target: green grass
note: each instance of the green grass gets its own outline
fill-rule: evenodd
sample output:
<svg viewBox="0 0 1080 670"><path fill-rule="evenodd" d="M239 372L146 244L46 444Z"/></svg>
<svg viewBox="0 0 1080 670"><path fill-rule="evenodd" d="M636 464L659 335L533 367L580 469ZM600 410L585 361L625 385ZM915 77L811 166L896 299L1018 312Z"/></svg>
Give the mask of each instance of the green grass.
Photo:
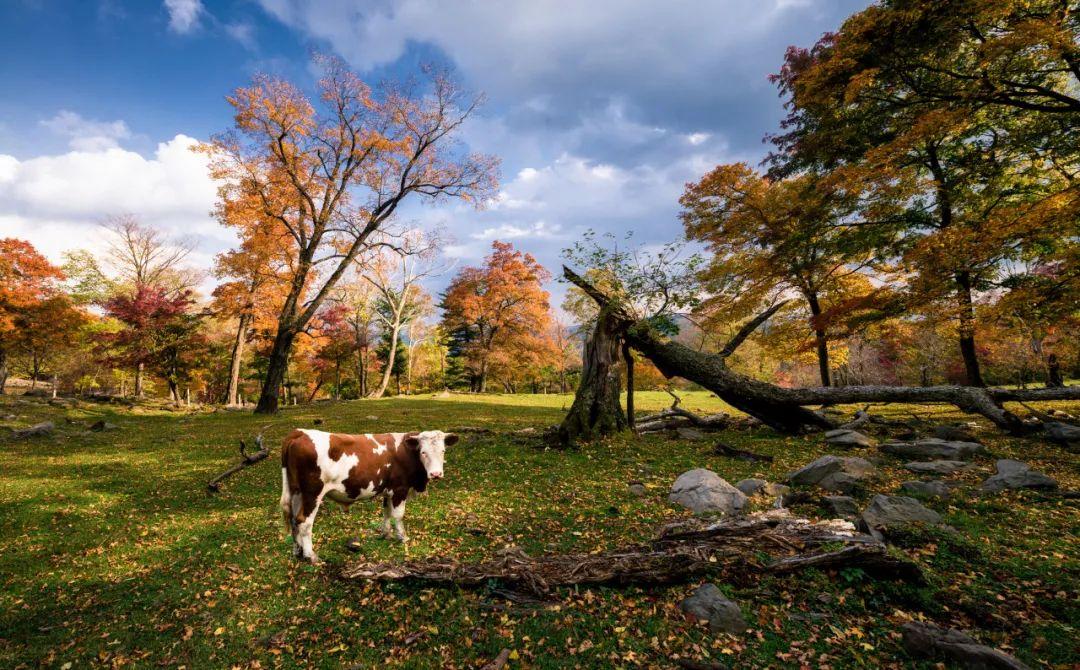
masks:
<svg viewBox="0 0 1080 670"><path fill-rule="evenodd" d="M407 557L442 556L478 560L509 544L533 552L602 550L648 538L663 521L681 513L665 501L675 476L690 467L709 467L731 482L753 475L777 482L787 472L828 451L819 436L782 437L767 429L729 431L718 436L730 444L777 457L772 464L750 464L709 454L711 442L684 442L664 436L622 437L567 453L537 449L507 433L516 428L555 424L571 396L493 396L370 400L289 408L273 419L229 412L184 414L83 405L71 411L7 398L0 400L1 424L17 428L48 418L58 422L54 437L15 442L0 433L0 526L6 531L0 555L0 667L479 667L507 646L518 657L510 667L670 667L675 656L718 659L734 667L919 667L900 650L896 629L907 617L924 617L970 630L1035 666L1075 663L1080 577L1077 549L1080 517L1074 502L1032 493L979 497L972 490L986 473L962 473L963 493L947 503L930 502L959 532L959 537L921 537L901 549L928 569L932 584L920 587L874 582L857 570L738 581L721 587L740 602L753 629L739 637L715 636L682 620L675 605L692 587L561 590L553 607L530 610L508 605L486 591L348 582L336 578L338 567L356 557L343 549L346 538L359 535L368 559L404 559L404 547L374 537L379 512L374 504L356 505L349 514L330 504L320 512L314 533L323 566L296 565L276 507L281 485L276 446L289 429L322 419L326 431L367 432L474 426L499 430L495 436L469 436L448 453L447 479L411 502L405 519L412 538ZM1079 457L1036 440L1007 438L986 429L981 432L994 457L1017 457L1057 478L1065 489L1080 489ZM237 439L249 438L267 423L272 459L237 474L216 497L205 493L206 481L236 461ZM906 477L899 460L886 456L874 491L893 492ZM685 394L684 406L701 412L723 409L720 402L703 393ZM659 409L671 400L660 392L637 396L640 411ZM914 410L942 421L961 418L949 409L927 407ZM101 417L120 426L116 432L90 433L85 427ZM648 495L635 499L625 490L628 480L643 480ZM908 408L873 410L907 417Z"/></svg>

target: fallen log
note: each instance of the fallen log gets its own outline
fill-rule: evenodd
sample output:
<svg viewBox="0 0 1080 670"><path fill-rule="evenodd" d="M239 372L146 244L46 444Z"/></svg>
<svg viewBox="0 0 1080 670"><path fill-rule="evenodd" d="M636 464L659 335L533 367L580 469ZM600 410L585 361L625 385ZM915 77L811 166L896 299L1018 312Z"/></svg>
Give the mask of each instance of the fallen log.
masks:
<svg viewBox="0 0 1080 670"><path fill-rule="evenodd" d="M871 386L784 388L744 376L729 369L724 355L700 352L674 341L666 340L646 321L638 321L587 280L564 266L563 276L584 291L607 313L610 328L650 361L668 378L677 376L700 385L714 393L727 403L779 431L790 434L835 428L836 424L829 418L808 408L812 406L860 403L948 403L965 412L982 415L1000 429L1015 435L1026 435L1042 429L1038 422L1026 422L1003 407L1003 403L1060 400L1080 400L1080 386L1059 388L1009 389L956 386L911 387Z"/></svg>
<svg viewBox="0 0 1080 670"><path fill-rule="evenodd" d="M238 464L230 468L210 481L207 486L208 492L212 493L216 493L220 491L222 482L236 473L261 461L266 459L269 455L269 448L263 444L263 434L261 431L254 441L259 450L249 454L246 450L245 442L241 439L239 448L241 460Z"/></svg>
<svg viewBox="0 0 1080 670"><path fill-rule="evenodd" d="M725 573L742 578L752 574L784 574L811 567L830 569L856 566L882 578L922 581L921 570L914 564L887 553L883 543L854 531L850 523L839 521L812 522L791 517L785 510L775 510L742 518L724 520L701 529L665 534L648 544L631 546L601 553L531 556L518 548L505 549L491 559L474 563L461 563L450 558L439 557L401 562L362 562L346 565L341 574L343 578L381 581L418 580L475 587L488 585L492 580L520 590L543 595L560 586L612 584L616 585L677 583L705 574ZM842 549L822 552L815 550L826 543L841 543Z"/></svg>

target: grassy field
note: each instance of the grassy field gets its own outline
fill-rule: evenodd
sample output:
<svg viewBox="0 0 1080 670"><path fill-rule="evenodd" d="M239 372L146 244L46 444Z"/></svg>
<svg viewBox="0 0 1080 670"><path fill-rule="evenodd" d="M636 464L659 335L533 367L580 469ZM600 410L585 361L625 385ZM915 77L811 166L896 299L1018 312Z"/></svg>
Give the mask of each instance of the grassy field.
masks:
<svg viewBox="0 0 1080 670"><path fill-rule="evenodd" d="M927 587L872 582L858 570L832 574L812 572L721 587L741 604L752 630L734 638L683 622L675 606L693 587L562 590L551 608L524 609L508 605L488 591L347 582L337 578L338 568L355 557L343 548L347 538L359 535L366 557L387 560L405 557L404 547L375 537L377 507L357 504L350 513L325 505L314 528L323 566L296 565L276 507L281 485L276 449L287 430L323 420L320 429L360 433L463 426L490 427L504 434L468 438L447 453L447 479L408 504L409 557L444 555L477 560L509 544L532 552L600 550L650 537L660 523L681 513L665 501L672 479L690 467L709 467L731 482L751 476L774 480L828 451L820 436L783 437L765 428L722 433L727 443L776 456L772 464L750 464L709 454L711 442L681 442L665 436L622 437L567 453L538 450L504 433L512 429L556 423L571 397L523 395L369 400L289 408L273 419L229 412L185 414L84 404L68 411L37 402L0 398L0 425L22 427L48 418L58 423L54 436L18 442L0 432L0 525L6 533L0 552L0 668L173 667L201 668L338 667L478 668L505 648L514 650L510 668L672 667L674 658L714 659L735 667L926 667L906 657L899 644L898 625L914 617L968 629L984 641L1010 651L1034 667L1077 667L1080 517L1075 501L1033 493L978 496L973 489L992 467L992 458L979 459L986 472L959 475L967 486L948 503L931 503L960 534L928 536L904 549L932 576ZM1080 457L1033 439L1005 438L985 427L980 431L993 457L1016 457L1055 477L1068 489L1080 489ZM238 438L249 438L267 423L272 458L233 477L216 497L205 493L205 481L235 462ZM898 459L885 457L873 492L893 492L906 477ZM688 393L684 407L716 412L719 400ZM638 409L658 409L669 402L664 394L642 394ZM951 411L927 407L917 412L943 422L964 418ZM99 418L119 425L115 432L92 433L85 427ZM628 480L644 481L648 495L637 499L626 492ZM907 415L910 408L878 408L874 412ZM854 454L878 458L875 450L858 450ZM812 506L798 513L821 514Z"/></svg>

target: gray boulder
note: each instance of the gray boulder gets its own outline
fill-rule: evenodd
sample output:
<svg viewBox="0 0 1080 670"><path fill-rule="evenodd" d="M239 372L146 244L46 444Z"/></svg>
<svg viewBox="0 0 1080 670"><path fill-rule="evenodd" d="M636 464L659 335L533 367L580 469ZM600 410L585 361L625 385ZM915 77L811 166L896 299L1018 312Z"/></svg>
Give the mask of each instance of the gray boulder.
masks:
<svg viewBox="0 0 1080 670"><path fill-rule="evenodd" d="M927 508L914 498L903 496L891 496L878 494L872 500L861 516L859 525L862 530L880 538L891 530L917 525L937 525L941 523L941 516L936 512Z"/></svg>
<svg viewBox="0 0 1080 670"><path fill-rule="evenodd" d="M104 432L116 430L119 428L117 425L107 422L103 420L99 420L90 426L90 430L94 432Z"/></svg>
<svg viewBox="0 0 1080 670"><path fill-rule="evenodd" d="M628 483L628 492L632 495L636 497L641 497L645 495L646 489L643 483L639 481L633 481Z"/></svg>
<svg viewBox="0 0 1080 670"><path fill-rule="evenodd" d="M1051 441L1067 448L1075 448L1080 447L1080 427L1070 424L1059 422L1048 422L1042 425L1047 438Z"/></svg>
<svg viewBox="0 0 1080 670"><path fill-rule="evenodd" d="M700 468L685 472L676 479L669 495L669 501L687 507L696 514L710 514L733 515L741 513L746 506L747 496L739 490L710 470Z"/></svg>
<svg viewBox="0 0 1080 670"><path fill-rule="evenodd" d="M900 487L900 491L906 494L919 496L929 498L945 498L949 497L952 487L945 482L938 480L933 481L907 481L902 483Z"/></svg>
<svg viewBox="0 0 1080 670"><path fill-rule="evenodd" d="M735 487L748 496L752 496L759 493L763 493L765 488L769 484L766 480L754 478L741 480L735 484Z"/></svg>
<svg viewBox="0 0 1080 670"><path fill-rule="evenodd" d="M680 427L676 429L678 437L685 440L698 441L707 439L707 435L702 431L696 428L690 427Z"/></svg>
<svg viewBox="0 0 1080 670"><path fill-rule="evenodd" d="M796 486L818 486L827 490L845 494L853 492L867 479L875 473L875 467L865 459L854 457L840 457L833 455L826 455L803 467L787 475L788 482Z"/></svg>
<svg viewBox="0 0 1080 670"><path fill-rule="evenodd" d="M762 492L767 496L772 497L781 497L789 493L791 489L785 485L777 483L767 483Z"/></svg>
<svg viewBox="0 0 1080 670"><path fill-rule="evenodd" d="M962 632L937 626L932 624L917 622L908 622L901 627L903 647L912 657L937 658L944 658L962 668L973 670L1030 670L1027 666L1012 656L992 647L980 644L974 639Z"/></svg>
<svg viewBox="0 0 1080 670"><path fill-rule="evenodd" d="M910 442L892 442L881 445L880 449L887 453L907 458L961 460L985 452L985 447L979 443L962 441L948 441L935 438L927 438Z"/></svg>
<svg viewBox="0 0 1080 670"><path fill-rule="evenodd" d="M855 430L841 428L825 432L825 441L831 445L849 448L870 447L876 446L877 442L873 439Z"/></svg>
<svg viewBox="0 0 1080 670"><path fill-rule="evenodd" d="M738 605L724 596L722 592L713 584L705 584L699 587L679 604L680 609L689 618L695 620L708 621L710 632L716 633L721 632L735 634L744 632L748 628Z"/></svg>
<svg viewBox="0 0 1080 670"><path fill-rule="evenodd" d="M949 474L972 467L970 464L963 461L943 460L936 460L924 462L911 462L904 465L905 469L918 474L926 474L945 475Z"/></svg>
<svg viewBox="0 0 1080 670"><path fill-rule="evenodd" d="M997 473L984 481L981 488L985 491L992 492L997 492L1009 489L1017 489L1024 488L1048 490L1054 490L1058 488L1058 483L1053 479L1042 473L1031 470L1030 466L1025 463L1010 459L1003 459L996 462Z"/></svg>
<svg viewBox="0 0 1080 670"><path fill-rule="evenodd" d="M975 443L981 442L966 428L961 426L949 425L938 425L933 428L933 437L941 440L950 441L970 442Z"/></svg>
<svg viewBox="0 0 1080 670"><path fill-rule="evenodd" d="M849 496L825 496L822 500L826 509L833 515L838 518L853 519L859 516L859 509L855 500Z"/></svg>
<svg viewBox="0 0 1080 670"><path fill-rule="evenodd" d="M55 424L50 421L39 423L27 428L14 430L12 435L16 439L23 439L35 437L51 435L55 428Z"/></svg>

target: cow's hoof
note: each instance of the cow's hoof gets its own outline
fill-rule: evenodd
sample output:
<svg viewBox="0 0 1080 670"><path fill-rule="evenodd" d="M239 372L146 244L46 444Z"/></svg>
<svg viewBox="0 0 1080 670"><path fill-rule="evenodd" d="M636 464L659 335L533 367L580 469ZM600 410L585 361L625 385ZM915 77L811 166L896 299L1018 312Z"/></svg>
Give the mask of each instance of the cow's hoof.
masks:
<svg viewBox="0 0 1080 670"><path fill-rule="evenodd" d="M409 539L410 539L409 536L405 535L398 535L396 539L401 543L404 544L408 543Z"/></svg>
<svg viewBox="0 0 1080 670"><path fill-rule="evenodd" d="M315 554L311 554L309 558L304 559L309 563L314 566L320 565L322 562L320 558Z"/></svg>

